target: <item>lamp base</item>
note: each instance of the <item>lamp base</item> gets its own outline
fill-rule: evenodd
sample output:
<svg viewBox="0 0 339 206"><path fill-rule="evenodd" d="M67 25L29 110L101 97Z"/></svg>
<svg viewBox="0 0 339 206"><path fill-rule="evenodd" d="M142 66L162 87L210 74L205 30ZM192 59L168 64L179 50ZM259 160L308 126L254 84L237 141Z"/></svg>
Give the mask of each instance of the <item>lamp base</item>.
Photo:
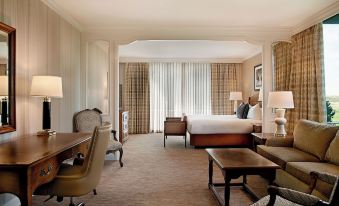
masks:
<svg viewBox="0 0 339 206"><path fill-rule="evenodd" d="M56 135L56 131L50 130L41 130L43 131L39 131L37 132L37 136L51 136Z"/></svg>
<svg viewBox="0 0 339 206"><path fill-rule="evenodd" d="M285 137L287 133L286 134L285 125L287 121L284 116L285 114L285 109L276 109L276 117L274 121L275 121L276 125L276 130L274 135L278 137Z"/></svg>

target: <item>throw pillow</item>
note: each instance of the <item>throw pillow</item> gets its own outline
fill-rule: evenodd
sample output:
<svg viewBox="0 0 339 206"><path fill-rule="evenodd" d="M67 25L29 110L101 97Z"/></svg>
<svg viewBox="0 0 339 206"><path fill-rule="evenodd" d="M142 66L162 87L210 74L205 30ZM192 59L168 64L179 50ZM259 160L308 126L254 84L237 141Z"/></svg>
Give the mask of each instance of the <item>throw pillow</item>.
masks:
<svg viewBox="0 0 339 206"><path fill-rule="evenodd" d="M243 114L242 119L247 119L247 117L249 109L249 104L245 104L244 109L244 110Z"/></svg>
<svg viewBox="0 0 339 206"><path fill-rule="evenodd" d="M335 138L331 142L326 154L326 160L330 162L339 166L339 130L336 134Z"/></svg>
<svg viewBox="0 0 339 206"><path fill-rule="evenodd" d="M239 119L242 119L244 112L245 108L245 104L243 103L241 103L237 109L236 114Z"/></svg>
<svg viewBox="0 0 339 206"><path fill-rule="evenodd" d="M325 124L307 120L300 120L295 127L294 132L294 140L293 147L294 147L308 153L312 154L317 157L321 160L324 160L326 152L331 142L335 136L339 128L339 127Z"/></svg>
<svg viewBox="0 0 339 206"><path fill-rule="evenodd" d="M262 119L262 112L259 104L254 105L256 106L250 106L249 109L247 116L247 119L251 119L260 120Z"/></svg>

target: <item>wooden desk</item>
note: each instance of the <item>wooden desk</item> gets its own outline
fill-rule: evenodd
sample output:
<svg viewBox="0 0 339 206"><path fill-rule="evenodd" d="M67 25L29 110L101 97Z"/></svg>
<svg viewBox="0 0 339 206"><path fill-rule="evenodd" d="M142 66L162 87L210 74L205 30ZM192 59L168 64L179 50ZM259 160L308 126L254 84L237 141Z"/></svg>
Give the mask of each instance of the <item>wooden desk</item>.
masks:
<svg viewBox="0 0 339 206"><path fill-rule="evenodd" d="M80 152L86 154L90 144L91 134L71 133L59 133L54 136L41 136L31 135L15 138L0 144L0 193L11 193L17 196L20 200L22 206L32 206L32 194L37 187L53 180L57 173L60 165L65 160L71 158Z"/></svg>

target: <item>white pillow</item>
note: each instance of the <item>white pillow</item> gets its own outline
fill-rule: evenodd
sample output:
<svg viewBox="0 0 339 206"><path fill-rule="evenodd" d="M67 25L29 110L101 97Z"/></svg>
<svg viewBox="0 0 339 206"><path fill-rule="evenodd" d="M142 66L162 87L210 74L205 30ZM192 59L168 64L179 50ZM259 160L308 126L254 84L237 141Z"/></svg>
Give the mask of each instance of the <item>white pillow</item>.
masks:
<svg viewBox="0 0 339 206"><path fill-rule="evenodd" d="M249 111L248 112L247 119L251 119L260 120L262 119L262 112L260 107L259 104L255 104L257 105L250 107Z"/></svg>

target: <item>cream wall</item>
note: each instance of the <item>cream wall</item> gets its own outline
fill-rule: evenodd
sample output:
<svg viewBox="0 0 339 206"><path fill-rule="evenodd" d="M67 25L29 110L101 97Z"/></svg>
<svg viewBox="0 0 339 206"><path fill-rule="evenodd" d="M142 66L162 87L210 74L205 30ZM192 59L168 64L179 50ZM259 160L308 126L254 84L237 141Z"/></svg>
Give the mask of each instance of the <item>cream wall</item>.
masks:
<svg viewBox="0 0 339 206"><path fill-rule="evenodd" d="M243 97L244 101L248 101L248 98L254 94L259 92L254 90L254 66L261 64L262 64L262 54L260 53L244 61L243 64L242 81Z"/></svg>
<svg viewBox="0 0 339 206"><path fill-rule="evenodd" d="M80 32L56 13L39 0L0 0L0 21L16 28L16 46L17 44L16 53L16 109L17 131L13 133L9 133L4 135L0 135L0 141L20 135L35 132L42 128L42 99L29 97L29 94L32 75L57 75L62 77L63 83L63 93L64 97L61 99L52 99L52 127L58 131L63 131L68 132L72 131L72 114L80 109ZM4 205L9 198L2 195L0 197L0 205Z"/></svg>

